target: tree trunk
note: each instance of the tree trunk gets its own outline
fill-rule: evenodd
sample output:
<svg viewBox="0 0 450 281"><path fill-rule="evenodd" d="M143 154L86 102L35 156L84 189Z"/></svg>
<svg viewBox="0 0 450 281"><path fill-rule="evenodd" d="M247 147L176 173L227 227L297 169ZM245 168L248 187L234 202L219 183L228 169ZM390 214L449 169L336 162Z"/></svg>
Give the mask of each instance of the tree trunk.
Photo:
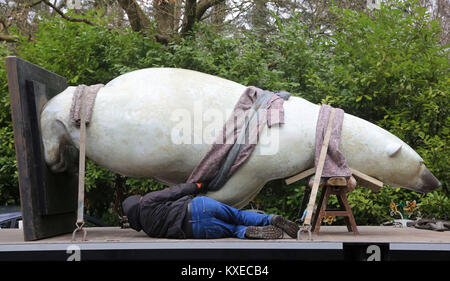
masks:
<svg viewBox="0 0 450 281"><path fill-rule="evenodd" d="M131 26L132 30L136 32L148 30L151 26L151 23L149 19L137 3L136 0L118 0L119 3L121 7L126 13Z"/></svg>
<svg viewBox="0 0 450 281"><path fill-rule="evenodd" d="M153 0L153 9L154 17L157 24L158 34L170 37L173 35L175 27L175 17L176 7L177 1L169 0Z"/></svg>
<svg viewBox="0 0 450 281"><path fill-rule="evenodd" d="M197 4L196 0L186 0L185 7L184 15L183 24L181 32L182 36L185 36L193 27L196 20L196 16Z"/></svg>
<svg viewBox="0 0 450 281"><path fill-rule="evenodd" d="M208 9L225 1L226 0L202 0L198 1L192 0L186 0L185 4L185 8L183 22L182 30L181 31L181 35L184 36L190 31L191 31L196 21L200 21Z"/></svg>
<svg viewBox="0 0 450 281"><path fill-rule="evenodd" d="M223 2L225 2L225 0L201 0L197 3L196 12L196 20L200 21L207 10L212 7Z"/></svg>
<svg viewBox="0 0 450 281"><path fill-rule="evenodd" d="M226 17L226 12L227 6L225 1L218 4L213 7L213 12L211 20L212 24L213 24L218 28L222 27Z"/></svg>
<svg viewBox="0 0 450 281"><path fill-rule="evenodd" d="M156 40L160 42L166 43L169 41L173 34L177 32L181 14L181 7L182 0L153 0L153 11L155 20L157 24L158 34L155 35ZM192 29L196 21L200 21L207 10L212 7L226 1L224 0L201 0L197 2L196 0L186 0L184 8L183 21L180 33L183 37ZM151 22L139 6L135 0L118 0L121 7L126 13L133 31L141 31L151 28Z"/></svg>

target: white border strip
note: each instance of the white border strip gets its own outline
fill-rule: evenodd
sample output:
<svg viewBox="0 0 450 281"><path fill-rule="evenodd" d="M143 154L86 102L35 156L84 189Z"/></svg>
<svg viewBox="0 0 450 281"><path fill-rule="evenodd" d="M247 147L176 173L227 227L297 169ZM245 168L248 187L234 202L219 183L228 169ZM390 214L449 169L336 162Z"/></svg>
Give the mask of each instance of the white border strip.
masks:
<svg viewBox="0 0 450 281"><path fill-rule="evenodd" d="M299 249L330 250L343 250L343 243L325 242L316 242L300 243L260 242L255 243L241 242L210 242L206 241L200 242L191 242L98 242L76 243L41 243L19 244L0 244L0 252L42 251L66 251L70 245L78 246L82 250L153 250L151 249L159 250L163 249L172 250L189 250L204 249L208 250L219 249L226 249L265 250L295 250Z"/></svg>
<svg viewBox="0 0 450 281"><path fill-rule="evenodd" d="M398 250L417 251L450 251L450 243L390 243L390 250Z"/></svg>

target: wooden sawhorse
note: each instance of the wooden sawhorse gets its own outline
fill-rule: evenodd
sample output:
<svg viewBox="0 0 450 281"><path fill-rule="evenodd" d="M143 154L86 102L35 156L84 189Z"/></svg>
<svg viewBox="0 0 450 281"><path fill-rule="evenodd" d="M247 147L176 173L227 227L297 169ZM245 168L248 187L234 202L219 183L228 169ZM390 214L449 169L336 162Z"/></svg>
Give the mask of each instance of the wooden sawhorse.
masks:
<svg viewBox="0 0 450 281"><path fill-rule="evenodd" d="M346 193L350 192L352 188L349 189L347 181L343 182L341 178L337 180L333 178L328 180L325 182L321 182L322 194L313 216L311 223L311 233L318 234L320 229L320 225L324 217L331 216L344 216L349 231L355 234L359 234L355 220L347 199ZM355 169L350 168L353 180L357 181L359 185L370 189L374 192L378 192L383 186L382 182L363 173ZM313 175L315 174L315 168L311 168L284 180L288 185ZM298 214L299 218L303 213L310 195L313 183L314 175L306 186L303 200ZM329 198L332 194L336 195L341 209L337 210L327 210L326 208ZM349 186L357 185L354 183Z"/></svg>
<svg viewBox="0 0 450 281"><path fill-rule="evenodd" d="M348 202L346 194L348 191L346 187L342 186L338 186L324 185L315 213L313 214L312 229L311 229L313 234L318 234L320 229L321 224L324 217L333 216L344 216L348 231L352 232L356 235L359 234L355 220L351 209ZM327 206L330 195L336 195L341 209L335 210L331 210L327 209Z"/></svg>
<svg viewBox="0 0 450 281"><path fill-rule="evenodd" d="M341 191L332 189L334 186L342 186L351 190L353 190L356 186L356 181L354 177L349 181L343 177L329 178L324 184L325 188L323 192L325 200L322 199L316 213L316 220L314 223L313 216L314 204L315 204L317 193L323 179L322 174L330 140L333 122L335 113L335 109L332 108L328 120L323 142L321 146L317 166L312 168L290 178L286 179L286 183L289 184L313 174L315 175L310 182L311 192L306 212L306 218L304 219L302 228L298 231L298 239L300 239L301 232L307 232L309 235L309 239L312 239L311 232L318 233L323 216L331 214L340 215L344 215L348 221L347 226L350 229L356 234L357 230L353 215L347 201L344 188ZM353 171L350 167L350 169L355 177L362 176L363 181L367 182L369 187L375 185L378 190L380 188L384 185L380 181L358 171ZM331 211L327 210L326 207L329 197L333 193L337 194L341 207L345 210ZM312 229L315 225L315 230Z"/></svg>

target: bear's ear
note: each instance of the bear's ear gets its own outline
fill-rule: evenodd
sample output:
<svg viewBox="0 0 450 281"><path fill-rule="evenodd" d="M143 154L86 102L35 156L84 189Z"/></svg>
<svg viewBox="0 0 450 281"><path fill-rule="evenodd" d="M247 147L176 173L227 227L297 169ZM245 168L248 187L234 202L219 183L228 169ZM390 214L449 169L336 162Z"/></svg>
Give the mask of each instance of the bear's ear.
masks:
<svg viewBox="0 0 450 281"><path fill-rule="evenodd" d="M389 157L393 157L394 156L401 150L402 146L401 144L395 143L391 143L389 144L388 144L386 149L389 156Z"/></svg>

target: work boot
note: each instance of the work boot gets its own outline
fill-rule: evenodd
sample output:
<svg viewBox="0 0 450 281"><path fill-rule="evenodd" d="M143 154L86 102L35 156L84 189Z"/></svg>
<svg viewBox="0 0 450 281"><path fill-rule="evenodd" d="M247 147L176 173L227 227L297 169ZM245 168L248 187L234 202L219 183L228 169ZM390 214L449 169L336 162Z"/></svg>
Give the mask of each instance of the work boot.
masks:
<svg viewBox="0 0 450 281"><path fill-rule="evenodd" d="M283 233L281 229L272 225L267 225L269 226L248 226L246 229L245 233L245 237L251 239L278 239L282 237Z"/></svg>
<svg viewBox="0 0 450 281"><path fill-rule="evenodd" d="M288 234L289 236L293 238L297 238L297 234L299 230L299 228L295 222L290 221L283 217L279 215L274 215L271 219L271 221L270 221L272 225L279 228Z"/></svg>

